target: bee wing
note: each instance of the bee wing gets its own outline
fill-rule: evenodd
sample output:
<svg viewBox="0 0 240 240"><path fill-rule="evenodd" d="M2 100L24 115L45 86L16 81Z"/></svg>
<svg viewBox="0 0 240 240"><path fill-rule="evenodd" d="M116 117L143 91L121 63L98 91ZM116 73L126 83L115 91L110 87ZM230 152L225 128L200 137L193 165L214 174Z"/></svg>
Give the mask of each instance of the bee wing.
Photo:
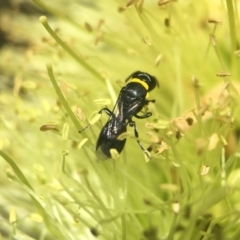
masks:
<svg viewBox="0 0 240 240"><path fill-rule="evenodd" d="M122 105L123 101L122 103L122 91L123 93L122 88L121 90L116 101L114 106L111 112L113 113L109 116L109 120L107 121L109 121L117 116L119 112L119 106Z"/></svg>

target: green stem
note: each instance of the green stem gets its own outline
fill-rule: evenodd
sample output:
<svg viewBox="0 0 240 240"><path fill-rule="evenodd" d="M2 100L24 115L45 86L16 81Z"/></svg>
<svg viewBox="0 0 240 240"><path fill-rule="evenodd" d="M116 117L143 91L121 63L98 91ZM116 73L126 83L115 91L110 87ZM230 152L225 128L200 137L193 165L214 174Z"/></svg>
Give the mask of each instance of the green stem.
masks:
<svg viewBox="0 0 240 240"><path fill-rule="evenodd" d="M232 68L236 73L236 58L233 52L237 50L236 38L236 34L235 19L234 10L232 0L226 0L227 7L228 13L228 17L230 33L231 42L231 46L232 52L231 50L232 62Z"/></svg>
<svg viewBox="0 0 240 240"><path fill-rule="evenodd" d="M122 240L126 240L126 233L127 235L126 230L126 218L124 214L121 216L122 231Z"/></svg>
<svg viewBox="0 0 240 240"><path fill-rule="evenodd" d="M84 179L86 183L88 189L93 196L99 204L99 207L100 205L102 211L104 212L106 216L112 217L112 216L109 210L105 205L103 201L101 199L95 192L90 183L87 176L85 175L87 174L83 174Z"/></svg>
<svg viewBox="0 0 240 240"><path fill-rule="evenodd" d="M201 106L200 95L199 90L199 86L200 88L198 81L194 76L193 79L193 85L195 100L196 104L197 112L198 113L194 114L196 118L199 125L198 132L199 130L199 136L202 136L203 131L202 128L202 116L198 114L200 110Z"/></svg>
<svg viewBox="0 0 240 240"><path fill-rule="evenodd" d="M48 32L59 45L71 56L82 66L85 68L96 77L102 80L104 80L102 76L93 68L88 64L78 55L59 37L56 33L52 30L47 21L47 17L45 16L41 16L39 19L40 21Z"/></svg>
<svg viewBox="0 0 240 240"><path fill-rule="evenodd" d="M0 157L1 155L12 168L22 183L26 185L27 187L33 191L34 191L33 187L31 185L25 177L22 172L16 164L13 159L12 159L6 154L0 150Z"/></svg>
<svg viewBox="0 0 240 240"><path fill-rule="evenodd" d="M59 12L59 11L54 8L49 7L49 5L48 5L43 2L39 0L31 0L34 2L39 6L49 13L53 15L54 16L64 19L77 27L77 28L82 29L83 29L83 27L74 21L71 20L66 13Z"/></svg>
<svg viewBox="0 0 240 240"><path fill-rule="evenodd" d="M58 85L55 79L53 72L52 66L49 64L45 67L47 67L48 73L49 76L55 91L57 94L61 103L62 103L66 111L74 124L77 129L81 129L81 126L71 109L67 102Z"/></svg>
<svg viewBox="0 0 240 240"><path fill-rule="evenodd" d="M55 220L53 220L49 213L46 211L45 206L41 204L41 203L37 197L33 188L29 182L20 169L14 161L13 159L12 159L6 154L0 150L0 154L12 168L15 173L21 182L23 183L24 187L26 186L28 188L24 188L27 190L30 195L31 198L37 209L43 218L46 225L46 226L50 232L56 236L56 239L67 239L66 237L59 227Z"/></svg>
<svg viewBox="0 0 240 240"><path fill-rule="evenodd" d="M173 220L171 226L168 237L167 239L170 240L174 239L174 235L176 228L177 221L178 217L178 214L174 214Z"/></svg>
<svg viewBox="0 0 240 240"><path fill-rule="evenodd" d="M228 15L229 25L231 41L232 48L232 52L234 52L236 49L236 31L235 26L234 11L233 7L232 0L226 0L227 7L228 11Z"/></svg>

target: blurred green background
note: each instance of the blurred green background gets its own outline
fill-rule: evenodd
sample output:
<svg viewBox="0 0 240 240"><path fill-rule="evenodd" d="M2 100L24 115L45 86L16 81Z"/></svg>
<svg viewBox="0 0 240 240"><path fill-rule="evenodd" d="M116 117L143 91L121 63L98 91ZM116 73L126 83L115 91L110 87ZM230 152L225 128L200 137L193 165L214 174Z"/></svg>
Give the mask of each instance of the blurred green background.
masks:
<svg viewBox="0 0 240 240"><path fill-rule="evenodd" d="M168 239L240 239L239 220L240 216L239 193L239 92L240 66L239 53L240 4L239 0L231 1L184 1L164 0L114 1L60 0L56 1L0 0L0 164L2 171L0 177L0 239L116 239L143 239L147 240ZM128 139L124 150L117 160L98 161L95 155L95 146L100 130L108 119L104 113L98 122L81 134L77 132L85 127L102 107L112 108L126 77L136 70L145 71L157 77L160 87L151 92L150 98L157 101L147 107L153 112L152 118L136 121L142 143L146 148L151 149L152 159L146 163L143 153L133 137ZM53 85L45 65L53 68L53 73L69 109L67 110ZM88 140L82 147L83 139Z"/></svg>

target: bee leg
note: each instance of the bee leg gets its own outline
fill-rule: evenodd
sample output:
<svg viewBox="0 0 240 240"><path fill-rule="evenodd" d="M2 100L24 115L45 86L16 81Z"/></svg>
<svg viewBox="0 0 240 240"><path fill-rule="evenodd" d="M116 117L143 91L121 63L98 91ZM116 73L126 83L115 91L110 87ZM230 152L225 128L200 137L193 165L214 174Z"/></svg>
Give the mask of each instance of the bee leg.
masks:
<svg viewBox="0 0 240 240"><path fill-rule="evenodd" d="M153 100L145 100L145 105L148 105L149 102L155 103L155 102L154 98Z"/></svg>
<svg viewBox="0 0 240 240"><path fill-rule="evenodd" d="M134 121L130 120L129 119L129 123L130 127L133 127L134 129L134 134L136 138L136 140L138 144L143 151L145 155L146 155L148 159L151 159L151 157L148 151L143 147L141 143L138 139L139 135L137 130L136 123Z"/></svg>
<svg viewBox="0 0 240 240"><path fill-rule="evenodd" d="M148 112L142 115L138 115L136 114L133 116L139 119L142 119L150 117L152 114L151 112Z"/></svg>
<svg viewBox="0 0 240 240"><path fill-rule="evenodd" d="M100 110L99 113L100 114L102 114L103 111L107 113L107 115L112 116L114 115L112 111L111 112L108 108L104 108ZM91 126L90 122L88 125L81 130L77 131L80 133L81 133Z"/></svg>
<svg viewBox="0 0 240 240"><path fill-rule="evenodd" d="M100 114L102 114L103 110L107 115L112 116L115 114L107 108L104 108L100 110L99 113Z"/></svg>
<svg viewBox="0 0 240 240"><path fill-rule="evenodd" d="M151 112L148 112L142 115L139 115L135 114L134 116L139 119L142 119L147 118L153 115L152 114ZM150 102L154 103L156 101L154 100L145 100L145 105L148 105L149 101Z"/></svg>

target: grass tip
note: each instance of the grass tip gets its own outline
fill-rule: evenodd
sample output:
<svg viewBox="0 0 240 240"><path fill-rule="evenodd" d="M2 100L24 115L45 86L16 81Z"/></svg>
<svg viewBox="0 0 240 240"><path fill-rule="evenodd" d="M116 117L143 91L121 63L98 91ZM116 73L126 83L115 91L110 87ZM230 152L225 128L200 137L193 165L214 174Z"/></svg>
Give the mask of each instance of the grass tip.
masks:
<svg viewBox="0 0 240 240"><path fill-rule="evenodd" d="M47 17L46 16L42 16L38 18L40 19L39 20L42 24L47 23Z"/></svg>
<svg viewBox="0 0 240 240"><path fill-rule="evenodd" d="M47 63L46 66L46 68L49 69L47 70L52 69L52 67L51 63Z"/></svg>

